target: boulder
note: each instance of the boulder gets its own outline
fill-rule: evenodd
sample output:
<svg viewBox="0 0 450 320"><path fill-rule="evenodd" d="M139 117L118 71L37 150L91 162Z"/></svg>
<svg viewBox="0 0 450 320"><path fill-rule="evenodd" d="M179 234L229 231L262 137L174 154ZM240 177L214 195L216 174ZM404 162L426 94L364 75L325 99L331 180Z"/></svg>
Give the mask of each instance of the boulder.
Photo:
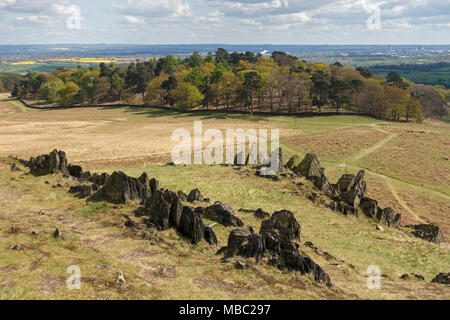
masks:
<svg viewBox="0 0 450 320"><path fill-rule="evenodd" d="M439 273L432 281L432 283L438 283L450 285L450 273Z"/></svg>
<svg viewBox="0 0 450 320"><path fill-rule="evenodd" d="M376 218L381 224L386 226L390 226L392 221L394 220L395 214L394 210L391 208L386 208L382 210L380 208L377 213Z"/></svg>
<svg viewBox="0 0 450 320"><path fill-rule="evenodd" d="M402 215L400 214L396 214L392 222L391 221L391 226L397 227L400 226L401 218L402 220Z"/></svg>
<svg viewBox="0 0 450 320"><path fill-rule="evenodd" d="M232 257L237 255L248 258L255 258L259 261L264 253L265 249L265 245L263 237L253 234L249 231L245 230L237 229L231 232L228 239L227 251L226 252L226 257Z"/></svg>
<svg viewBox="0 0 450 320"><path fill-rule="evenodd" d="M209 219L217 222L227 227L232 227L230 226L238 227L243 227L243 222L236 216L234 211L230 205L225 203L217 202L215 204L205 209L205 214Z"/></svg>
<svg viewBox="0 0 450 320"><path fill-rule="evenodd" d="M48 163L49 169L49 173L54 174L62 173L64 175L69 177L69 173L67 167L67 159L66 155L64 151L59 151L55 149L49 154Z"/></svg>
<svg viewBox="0 0 450 320"><path fill-rule="evenodd" d="M294 172L303 176L309 179L313 177L317 177L317 178L321 177L323 173L321 169L319 157L315 154L309 152L296 168L294 168Z"/></svg>
<svg viewBox="0 0 450 320"><path fill-rule="evenodd" d="M441 230L438 226L431 224L421 224L419 225L407 226L414 229L415 230L411 233L415 236L424 239L424 240L438 244L444 242L444 238Z"/></svg>
<svg viewBox="0 0 450 320"><path fill-rule="evenodd" d="M192 243L195 244L199 242L204 238L205 230L205 226L200 215L196 213L189 207L184 207L181 217L180 226L179 230L181 234L191 239Z"/></svg>
<svg viewBox="0 0 450 320"><path fill-rule="evenodd" d="M215 234L212 228L208 227L206 227L204 231L204 237L205 241L211 245L217 245L217 239Z"/></svg>
<svg viewBox="0 0 450 320"><path fill-rule="evenodd" d="M313 183L315 187L323 193L329 195L330 189L331 189L331 185L325 175L325 171L322 167L320 170L320 176L314 176L309 179L313 182Z"/></svg>
<svg viewBox="0 0 450 320"><path fill-rule="evenodd" d="M200 191L201 190L195 189L188 194L187 201L192 203L197 202L209 202L208 199L203 198L203 196Z"/></svg>
<svg viewBox="0 0 450 320"><path fill-rule="evenodd" d="M175 193L168 190L157 190L151 197L147 199L146 204L146 212L148 213L150 222L157 226L159 230L167 230L172 227L178 229L180 226L183 207L178 197Z"/></svg>
<svg viewBox="0 0 450 320"><path fill-rule="evenodd" d="M362 198L360 204L362 211L363 209L364 214L370 218L374 218L377 216L379 207L377 201L369 198Z"/></svg>
<svg viewBox="0 0 450 320"><path fill-rule="evenodd" d="M81 166L69 164L67 167L68 171L70 176L80 179L83 178L83 170Z"/></svg>
<svg viewBox="0 0 450 320"><path fill-rule="evenodd" d="M366 182L364 181L365 171L361 169L356 176L347 174L343 175L337 184L338 191L340 194L340 199L343 201L356 208L358 208L362 199L365 197L366 191Z"/></svg>
<svg viewBox="0 0 450 320"><path fill-rule="evenodd" d="M286 162L285 168L293 171L295 168L299 166L301 162L301 158L297 155L293 155L287 163Z"/></svg>
<svg viewBox="0 0 450 320"><path fill-rule="evenodd" d="M268 250L277 254L280 254L283 247L296 239L300 241L300 236L301 228L294 216L292 212L286 210L282 210L284 211L275 212L270 219L262 221L260 231L260 235L265 239L265 243Z"/></svg>
<svg viewBox="0 0 450 320"><path fill-rule="evenodd" d="M272 216L271 219L275 224L275 227L281 231L287 231L286 234L292 240L296 239L300 241L301 226L297 221L293 213L287 210L276 211Z"/></svg>

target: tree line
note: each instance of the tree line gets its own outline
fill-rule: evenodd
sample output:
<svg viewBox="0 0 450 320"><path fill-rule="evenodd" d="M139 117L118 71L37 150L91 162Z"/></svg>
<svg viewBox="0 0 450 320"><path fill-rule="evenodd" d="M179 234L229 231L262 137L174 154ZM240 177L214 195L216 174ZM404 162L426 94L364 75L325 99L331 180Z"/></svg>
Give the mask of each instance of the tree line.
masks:
<svg viewBox="0 0 450 320"><path fill-rule="evenodd" d="M202 107L206 109L213 108L228 110L235 109L293 113L329 110L339 111L343 109L373 116L381 119L402 120L414 119L420 122L425 116L442 115L447 112L450 91L440 87L417 85L392 72L385 78L362 67L355 68L338 63L328 64L305 61L281 51L275 51L268 57L248 51L244 53L230 53L220 47L214 54L210 53L205 56L197 52L186 58L170 56L134 62L128 65L101 64L97 67L60 68L48 73L30 73L23 75L0 75L3 85L14 96L26 99L41 99L50 104L69 105L122 101L130 103L144 103L148 105L168 105L183 109Z"/></svg>

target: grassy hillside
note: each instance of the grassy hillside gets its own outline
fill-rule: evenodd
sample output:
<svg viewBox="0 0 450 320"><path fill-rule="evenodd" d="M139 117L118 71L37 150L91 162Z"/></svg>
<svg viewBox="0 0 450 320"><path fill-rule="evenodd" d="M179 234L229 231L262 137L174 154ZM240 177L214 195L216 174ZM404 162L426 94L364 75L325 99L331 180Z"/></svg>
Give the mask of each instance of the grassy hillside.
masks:
<svg viewBox="0 0 450 320"><path fill-rule="evenodd" d="M222 114L183 115L154 109L104 108L57 110L21 110L14 101L0 101L0 135L8 138L0 140L0 248L0 299L19 299L212 299L393 299L450 299L448 286L429 283L438 272L448 272L450 265L449 244L439 246L412 237L401 229L387 228L383 231L376 230L376 224L362 215L358 218L342 216L306 198L313 186L305 179L273 181L255 176L253 171L221 166L166 166L173 144L169 139L174 129L183 128L193 131L193 120L203 120L204 132L209 128L279 128L285 159L292 155L315 151L320 157L328 177L334 183L345 171L354 173L362 168L366 169L369 196L380 200L381 206L391 206L404 215L404 223L433 222L441 226L447 239L450 232L450 198L448 161L444 160L450 153L449 125L442 122L430 121L423 124L390 123L363 117L340 116L307 118L275 117L257 117ZM48 152L55 148L65 150L70 162L81 164L85 169L98 172L119 170L136 177L144 171L161 182L162 187L188 192L198 187L206 197L230 203L246 226L252 226L259 232L260 221L250 214L237 212L239 208L252 209L262 208L270 213L282 209L292 210L302 227L302 242L311 241L320 249L318 253L303 245L299 248L325 269L335 286L330 289L315 283L312 277L263 265L253 265L247 270L236 270L233 263L222 263L215 252L226 243L231 229L218 225L214 226L219 242L218 247L211 248L204 241L194 247L174 231L158 232L153 230L125 228L123 214L131 216L139 204L115 205L102 202L88 203L67 193L69 186L77 183L58 176L35 177L25 172L13 173L9 171L9 154L23 158ZM82 289L69 291L64 283L69 275L65 272L69 265L79 265L82 273ZM367 290L367 268L372 265L380 266L382 276L382 290ZM398 279L405 273L422 274L426 281ZM124 273L128 285L118 286L114 281L119 270ZM64 238L54 240L52 233L58 227ZM9 249L19 243L24 250L14 251ZM44 216L38 214L41 209L47 210ZM38 232L37 238L31 235L32 231ZM62 188L52 188L59 183Z"/></svg>

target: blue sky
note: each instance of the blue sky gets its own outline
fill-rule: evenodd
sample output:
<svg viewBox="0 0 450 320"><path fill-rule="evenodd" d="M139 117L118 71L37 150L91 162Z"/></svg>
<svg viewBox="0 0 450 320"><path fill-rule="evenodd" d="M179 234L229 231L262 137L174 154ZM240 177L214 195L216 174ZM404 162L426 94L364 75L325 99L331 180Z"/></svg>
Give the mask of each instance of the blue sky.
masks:
<svg viewBox="0 0 450 320"><path fill-rule="evenodd" d="M450 44L450 0L444 0L246 0L61 0L0 0L0 44L113 43L155 44L206 43L255 44ZM370 24L366 21L371 17Z"/></svg>

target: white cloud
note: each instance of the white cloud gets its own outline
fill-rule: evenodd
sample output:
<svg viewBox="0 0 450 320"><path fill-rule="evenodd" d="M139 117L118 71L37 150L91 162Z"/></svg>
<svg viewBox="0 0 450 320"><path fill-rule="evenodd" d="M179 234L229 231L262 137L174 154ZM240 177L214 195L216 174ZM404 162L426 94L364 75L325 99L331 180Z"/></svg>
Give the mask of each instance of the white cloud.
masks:
<svg viewBox="0 0 450 320"><path fill-rule="evenodd" d="M11 12L25 13L36 14L40 13L55 14L64 14L70 4L68 0L0 0L0 9Z"/></svg>
<svg viewBox="0 0 450 320"><path fill-rule="evenodd" d="M33 15L29 16L20 16L15 19L15 23L16 25L21 27L36 26L51 26L52 22L50 18L47 16L38 16Z"/></svg>
<svg viewBox="0 0 450 320"><path fill-rule="evenodd" d="M132 16L125 16L121 22L121 23L129 25L143 25L145 23L143 19L138 17Z"/></svg>
<svg viewBox="0 0 450 320"><path fill-rule="evenodd" d="M113 5L113 11L117 13L122 14L133 16L137 16L157 18L172 17L189 17L193 15L190 7L188 3L181 0L128 0L127 2L115 3Z"/></svg>

